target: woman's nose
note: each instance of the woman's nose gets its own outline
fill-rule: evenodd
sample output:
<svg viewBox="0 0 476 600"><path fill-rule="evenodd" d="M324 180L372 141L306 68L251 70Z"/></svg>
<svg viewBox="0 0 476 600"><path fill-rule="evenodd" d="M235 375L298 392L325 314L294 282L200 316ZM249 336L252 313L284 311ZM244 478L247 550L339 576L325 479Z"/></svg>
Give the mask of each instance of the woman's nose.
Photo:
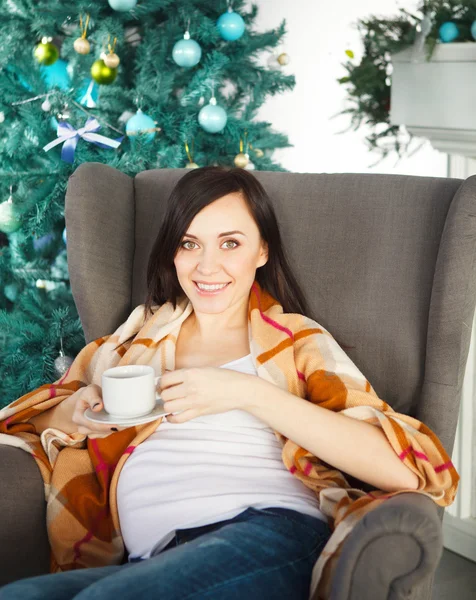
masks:
<svg viewBox="0 0 476 600"><path fill-rule="evenodd" d="M198 266L201 271L210 271L212 272L216 270L219 265L219 257L216 252L211 251L209 252L203 252L199 260L199 264Z"/></svg>

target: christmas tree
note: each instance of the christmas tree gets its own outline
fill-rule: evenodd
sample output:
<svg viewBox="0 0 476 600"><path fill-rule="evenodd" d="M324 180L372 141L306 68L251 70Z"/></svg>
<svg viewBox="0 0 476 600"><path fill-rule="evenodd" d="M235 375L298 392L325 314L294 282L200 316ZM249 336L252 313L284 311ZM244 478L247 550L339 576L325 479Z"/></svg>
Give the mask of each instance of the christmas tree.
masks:
<svg viewBox="0 0 476 600"><path fill-rule="evenodd" d="M100 0L96 1L10 0L0 3L0 209L0 408L45 383L57 381L86 343L70 289L67 265L67 232L65 228L64 201L68 178L81 162L92 161L106 163L132 176L145 169L194 167L215 164L262 170L285 170L272 160L274 148L290 146L286 135L272 130L271 123L253 120L267 96L293 89L295 77L283 71L288 55L276 52L285 34L285 20L269 31L259 32L253 28L259 10L255 4L246 9L244 1L191 0L176 2L169 0Z"/></svg>

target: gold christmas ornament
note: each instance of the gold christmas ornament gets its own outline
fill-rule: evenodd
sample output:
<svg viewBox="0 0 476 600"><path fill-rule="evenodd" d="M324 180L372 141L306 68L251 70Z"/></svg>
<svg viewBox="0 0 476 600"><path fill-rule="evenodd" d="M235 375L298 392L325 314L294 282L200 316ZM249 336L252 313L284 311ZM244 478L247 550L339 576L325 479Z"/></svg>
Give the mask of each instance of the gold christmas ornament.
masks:
<svg viewBox="0 0 476 600"><path fill-rule="evenodd" d="M185 168L190 169L192 169L199 168L199 164L198 166L195 162L190 162L186 164Z"/></svg>
<svg viewBox="0 0 476 600"><path fill-rule="evenodd" d="M103 60L107 67L115 69L116 68L117 68L120 63L120 60L118 55L114 53L110 53L106 55L105 54Z"/></svg>
<svg viewBox="0 0 476 600"><path fill-rule="evenodd" d="M108 38L108 46L109 54L104 53L100 55L106 65L107 66L114 69L117 68L120 63L120 60L117 54L115 54L115 48L117 40L115 37L112 45L109 43L110 39L110 35Z"/></svg>
<svg viewBox="0 0 476 600"><path fill-rule="evenodd" d="M236 155L234 159L234 163L237 167L244 168L245 168L249 161L249 159L248 155L243 153L244 152L240 152L240 153Z"/></svg>
<svg viewBox="0 0 476 600"><path fill-rule="evenodd" d="M49 66L56 62L59 57L59 51L57 47L51 42L53 38L49 37L43 37L41 43L36 46L34 53L36 59L41 65Z"/></svg>
<svg viewBox="0 0 476 600"><path fill-rule="evenodd" d="M282 66L289 64L290 60L290 59L289 55L285 53L281 53L277 58L277 62Z"/></svg>
<svg viewBox="0 0 476 600"><path fill-rule="evenodd" d="M81 37L75 40L73 46L76 52L80 54L85 55L90 52L90 42L86 39L88 23L89 23L89 14L87 14L86 22L83 28L82 16L80 14L80 21Z"/></svg>
<svg viewBox="0 0 476 600"><path fill-rule="evenodd" d="M264 152L260 149L258 148L254 148L254 151L256 155L256 157L260 158L264 156Z"/></svg>
<svg viewBox="0 0 476 600"><path fill-rule="evenodd" d="M96 83L104 85L108 85L112 83L115 79L117 75L117 70L111 68L106 65L102 59L97 59L93 64L91 68L91 75Z"/></svg>
<svg viewBox="0 0 476 600"><path fill-rule="evenodd" d="M74 49L78 54L85 55L89 53L90 51L90 44L89 42L86 38L80 37L74 41L73 45Z"/></svg>

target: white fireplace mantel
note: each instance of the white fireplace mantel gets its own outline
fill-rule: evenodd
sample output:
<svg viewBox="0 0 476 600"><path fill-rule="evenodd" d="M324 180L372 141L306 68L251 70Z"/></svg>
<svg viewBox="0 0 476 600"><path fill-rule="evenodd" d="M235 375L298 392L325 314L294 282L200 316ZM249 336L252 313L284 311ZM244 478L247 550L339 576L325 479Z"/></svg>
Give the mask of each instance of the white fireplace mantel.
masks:
<svg viewBox="0 0 476 600"><path fill-rule="evenodd" d="M476 130L446 129L430 127L412 126L407 125L406 128L409 133L415 136L428 139L435 149L448 154L463 156L476 159Z"/></svg>

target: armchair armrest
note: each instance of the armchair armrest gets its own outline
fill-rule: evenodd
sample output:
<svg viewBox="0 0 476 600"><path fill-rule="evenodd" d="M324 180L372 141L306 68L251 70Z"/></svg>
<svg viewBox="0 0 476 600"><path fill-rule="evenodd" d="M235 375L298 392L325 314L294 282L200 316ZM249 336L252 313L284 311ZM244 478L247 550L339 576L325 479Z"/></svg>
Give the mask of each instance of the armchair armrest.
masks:
<svg viewBox="0 0 476 600"><path fill-rule="evenodd" d="M414 598L430 600L433 578L443 552L443 541L441 517L438 506L428 497L417 493L409 492L393 496L361 519L344 543L333 578L331 596L332 600L377 600L390 599L395 600Z"/></svg>
<svg viewBox="0 0 476 600"><path fill-rule="evenodd" d="M46 507L43 478L32 456L22 449L0 443L0 479L1 483L0 506L0 586L27 577L49 573L50 551L46 526Z"/></svg>

